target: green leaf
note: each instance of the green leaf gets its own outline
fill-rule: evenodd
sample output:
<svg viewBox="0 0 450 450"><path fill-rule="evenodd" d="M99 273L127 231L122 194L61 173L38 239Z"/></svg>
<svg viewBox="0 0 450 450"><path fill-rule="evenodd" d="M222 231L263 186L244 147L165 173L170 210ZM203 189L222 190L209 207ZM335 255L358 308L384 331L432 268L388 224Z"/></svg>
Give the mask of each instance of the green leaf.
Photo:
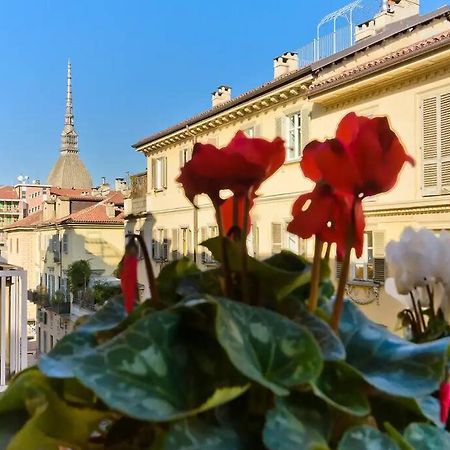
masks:
<svg viewBox="0 0 450 450"><path fill-rule="evenodd" d="M290 271L282 269L248 256L247 263L247 271L250 278L257 278L262 294L271 294L276 300L280 300L299 287L304 285L310 282L310 268L305 268L303 263L299 263L299 269ZM202 245L208 248L213 254L216 260L223 261L222 256L222 239L224 239L228 254L228 258L231 270L235 272L240 272L242 267L241 249L240 245L225 238L218 237L205 241Z"/></svg>
<svg viewBox="0 0 450 450"><path fill-rule="evenodd" d="M444 430L442 430L432 425L420 423L415 423L409 425L404 432L404 439L416 450L450 450L450 434Z"/></svg>
<svg viewBox="0 0 450 450"><path fill-rule="evenodd" d="M346 356L345 349L341 341L327 323L318 317L305 310L301 310L297 315L295 321L309 330L313 335L320 347L324 360L329 361L344 360Z"/></svg>
<svg viewBox="0 0 450 450"><path fill-rule="evenodd" d="M161 311L141 318L110 341L95 348L93 352L80 359L75 371L76 376L80 382L92 390L111 408L138 419L156 421L164 421L177 419L204 411L226 402L242 394L249 386L248 382L238 373L230 363L221 347L211 336L189 327L189 323L181 323L180 315L169 311Z"/></svg>
<svg viewBox="0 0 450 450"><path fill-rule="evenodd" d="M163 303L171 305L176 303L180 300L180 296L178 290L180 283L190 276L200 273L200 271L195 263L189 258L184 258L173 262L163 267L157 279L158 290Z"/></svg>
<svg viewBox="0 0 450 450"><path fill-rule="evenodd" d="M337 450L400 450L396 443L387 436L376 429L368 426L358 426L350 429L346 432L339 443Z"/></svg>
<svg viewBox="0 0 450 450"><path fill-rule="evenodd" d="M86 321L85 321L76 328L76 331L91 333L96 333L102 331L108 331L117 327L127 316L124 308L123 297L121 296L117 296L105 302L101 309L100 309L94 314L88 317Z"/></svg>
<svg viewBox="0 0 450 450"><path fill-rule="evenodd" d="M390 423L386 422L384 424L387 433L391 438L398 446L401 450L415 450L403 437Z"/></svg>
<svg viewBox="0 0 450 450"><path fill-rule="evenodd" d="M326 415L323 410L319 410L317 405L307 407L294 405L292 402L284 401L277 399L276 408L271 410L267 414L266 423L263 432L263 441L266 447L270 450L324 450L328 449L326 436L329 430L327 425Z"/></svg>
<svg viewBox="0 0 450 450"><path fill-rule="evenodd" d="M92 352L97 345L96 334L102 332L112 330L122 323L123 320L127 317L123 305L123 300L120 295L106 302L101 309L91 316L71 333L67 335L57 343L55 347L46 355L41 355L38 365L40 370L47 375L54 378L69 378L74 377L74 370L79 360Z"/></svg>
<svg viewBox="0 0 450 450"><path fill-rule="evenodd" d="M238 435L230 428L218 427L196 419L191 419L175 423L168 431L163 440L163 444L160 450L246 450L241 442Z"/></svg>
<svg viewBox="0 0 450 450"><path fill-rule="evenodd" d="M107 419L110 413L89 408L76 408L63 401L53 389L49 379L37 370L29 370L18 376L0 398L0 416L10 415L14 416L26 410L28 414L28 419L9 442L8 450L40 449L47 450L58 450L60 446L85 449L92 433L96 430L102 420Z"/></svg>
<svg viewBox="0 0 450 450"><path fill-rule="evenodd" d="M368 387L359 373L346 363L341 361L326 362L319 378L312 383L314 393L332 406L348 414L361 417L368 415L370 411L370 407L366 392Z"/></svg>
<svg viewBox="0 0 450 450"><path fill-rule="evenodd" d="M344 306L344 310L341 319L339 332L347 353L347 362L359 371L368 383L380 390L393 395L409 397L422 397L428 395L437 390L443 377L450 337L429 343L419 344L410 343L391 333L385 328L370 321L355 305L347 301Z"/></svg>
<svg viewBox="0 0 450 450"><path fill-rule="evenodd" d="M322 366L322 359L320 349L313 337L307 330L296 323L278 314L263 308L250 306L234 301L210 297L211 301L217 304L216 328L217 338L235 367L249 378L271 389L276 395L288 395L290 387L309 382L315 379L320 373Z"/></svg>

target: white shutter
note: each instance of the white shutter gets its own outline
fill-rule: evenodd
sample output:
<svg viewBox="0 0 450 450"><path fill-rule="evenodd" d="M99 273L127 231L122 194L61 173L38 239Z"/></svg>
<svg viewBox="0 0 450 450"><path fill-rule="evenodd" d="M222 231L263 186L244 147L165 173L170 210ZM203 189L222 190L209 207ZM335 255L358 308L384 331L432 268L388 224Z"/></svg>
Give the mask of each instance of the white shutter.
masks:
<svg viewBox="0 0 450 450"><path fill-rule="evenodd" d="M272 223L272 228L271 232L272 236L272 254L275 254L280 252L282 247L282 225L279 223Z"/></svg>
<svg viewBox="0 0 450 450"><path fill-rule="evenodd" d="M258 258L259 256L259 229L257 225L258 224L253 223L251 229L252 239L253 253L252 257Z"/></svg>
<svg viewBox="0 0 450 450"><path fill-rule="evenodd" d="M442 193L450 193L450 93L447 93L440 96L440 139L441 173L441 187Z"/></svg>
<svg viewBox="0 0 450 450"><path fill-rule="evenodd" d="M162 160L162 169L161 167L162 173L162 187L165 189L167 189L167 169L168 171L167 164L167 157L163 157Z"/></svg>
<svg viewBox="0 0 450 450"><path fill-rule="evenodd" d="M155 158L152 158L151 163L151 185L152 189L156 189L157 188L156 181L156 162Z"/></svg>
<svg viewBox="0 0 450 450"><path fill-rule="evenodd" d="M310 140L309 136L310 120L310 112L311 112L310 108L304 108L302 109L301 114L301 136L302 134L301 142L301 152L303 152L304 147L308 144Z"/></svg>
<svg viewBox="0 0 450 450"><path fill-rule="evenodd" d="M422 146L423 168L423 195L434 195L438 194L438 149L438 108L437 97L433 96L423 100L422 105Z"/></svg>
<svg viewBox="0 0 450 450"><path fill-rule="evenodd" d="M175 229L172 229L172 240L171 244L172 254L172 259L176 261L179 257L179 231L177 228L173 228Z"/></svg>

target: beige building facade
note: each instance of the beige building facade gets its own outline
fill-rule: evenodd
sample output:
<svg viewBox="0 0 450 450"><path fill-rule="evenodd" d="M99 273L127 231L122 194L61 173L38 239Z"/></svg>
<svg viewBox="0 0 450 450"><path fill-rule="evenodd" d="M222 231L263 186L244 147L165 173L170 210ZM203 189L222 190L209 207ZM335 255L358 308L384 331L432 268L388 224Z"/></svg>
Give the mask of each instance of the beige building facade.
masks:
<svg viewBox="0 0 450 450"><path fill-rule="evenodd" d="M374 320L394 329L400 305L382 291L385 277L384 248L389 240L397 239L405 226L425 227L435 230L450 229L450 8L444 7L426 16L418 16L416 7L409 12L402 9L397 21L393 13L381 12L376 18L359 27L355 46L303 68L298 68L295 52L288 52L274 60L274 80L233 99L229 87L220 87L213 96L211 109L140 141L134 147L147 156L147 181L146 212L152 214L154 222L152 228L153 258L157 267L182 255L192 255L199 264L208 263L208 254L199 244L203 240L218 233L213 210L207 197L199 197L196 211L185 197L182 188L175 180L181 167L188 158L195 142L211 143L219 147L226 145L239 129L250 135L271 139L281 135L286 143L286 164L262 186L252 212L253 229L249 236L250 253L261 259L284 249L312 257L313 242L300 240L286 231L295 199L312 188L312 183L301 174L299 163L303 147L312 140L333 137L338 123L350 110L365 116L387 116L408 151L416 159L416 167L404 167L397 185L390 192L366 200L364 206L367 221L365 248L362 258L353 260L347 294Z"/></svg>

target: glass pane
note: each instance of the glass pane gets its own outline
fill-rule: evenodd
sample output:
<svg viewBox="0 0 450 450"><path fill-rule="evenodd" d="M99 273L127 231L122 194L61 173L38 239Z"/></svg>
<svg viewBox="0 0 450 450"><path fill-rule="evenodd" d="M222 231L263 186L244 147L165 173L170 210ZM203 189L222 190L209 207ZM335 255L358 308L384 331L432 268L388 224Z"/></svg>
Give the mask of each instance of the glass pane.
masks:
<svg viewBox="0 0 450 450"><path fill-rule="evenodd" d="M291 147L295 147L295 131L293 130L292 129L289 133L289 140L288 145Z"/></svg>
<svg viewBox="0 0 450 450"><path fill-rule="evenodd" d="M294 129L295 127L295 122L296 122L295 118L296 116L294 115L289 117L289 127L290 129Z"/></svg>
<svg viewBox="0 0 450 450"><path fill-rule="evenodd" d="M367 238L367 246L369 247L373 247L373 234L370 230L370 232L366 232Z"/></svg>
<svg viewBox="0 0 450 450"><path fill-rule="evenodd" d="M355 279L359 279L361 280L365 278L364 269L364 264L360 264L358 263L356 264L355 265Z"/></svg>

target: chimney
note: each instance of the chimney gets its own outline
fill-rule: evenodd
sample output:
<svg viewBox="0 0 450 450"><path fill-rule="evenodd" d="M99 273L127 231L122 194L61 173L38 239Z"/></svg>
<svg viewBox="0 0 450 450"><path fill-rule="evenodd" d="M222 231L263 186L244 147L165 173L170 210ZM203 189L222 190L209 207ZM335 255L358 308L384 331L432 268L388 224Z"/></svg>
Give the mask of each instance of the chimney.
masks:
<svg viewBox="0 0 450 450"><path fill-rule="evenodd" d="M119 178L115 178L115 191L117 191L121 192L127 188L127 185L124 179L125 178L117 177Z"/></svg>
<svg viewBox="0 0 450 450"><path fill-rule="evenodd" d="M116 208L114 203L106 203L105 208L106 206L106 214L108 218L115 218L116 216Z"/></svg>
<svg viewBox="0 0 450 450"><path fill-rule="evenodd" d="M286 52L279 56L274 59L274 78L276 78L299 69L299 63L298 54L294 52Z"/></svg>
<svg viewBox="0 0 450 450"><path fill-rule="evenodd" d="M225 86L226 85L222 85L218 87L216 91L212 93L212 107L215 107L224 103L231 100L231 87Z"/></svg>
<svg viewBox="0 0 450 450"><path fill-rule="evenodd" d="M420 10L420 0L416 0L412 2L408 0L383 0L382 10L373 18L368 21L356 26L355 35L355 41L360 41L363 39L373 36L382 31L388 26L392 24L419 14Z"/></svg>

